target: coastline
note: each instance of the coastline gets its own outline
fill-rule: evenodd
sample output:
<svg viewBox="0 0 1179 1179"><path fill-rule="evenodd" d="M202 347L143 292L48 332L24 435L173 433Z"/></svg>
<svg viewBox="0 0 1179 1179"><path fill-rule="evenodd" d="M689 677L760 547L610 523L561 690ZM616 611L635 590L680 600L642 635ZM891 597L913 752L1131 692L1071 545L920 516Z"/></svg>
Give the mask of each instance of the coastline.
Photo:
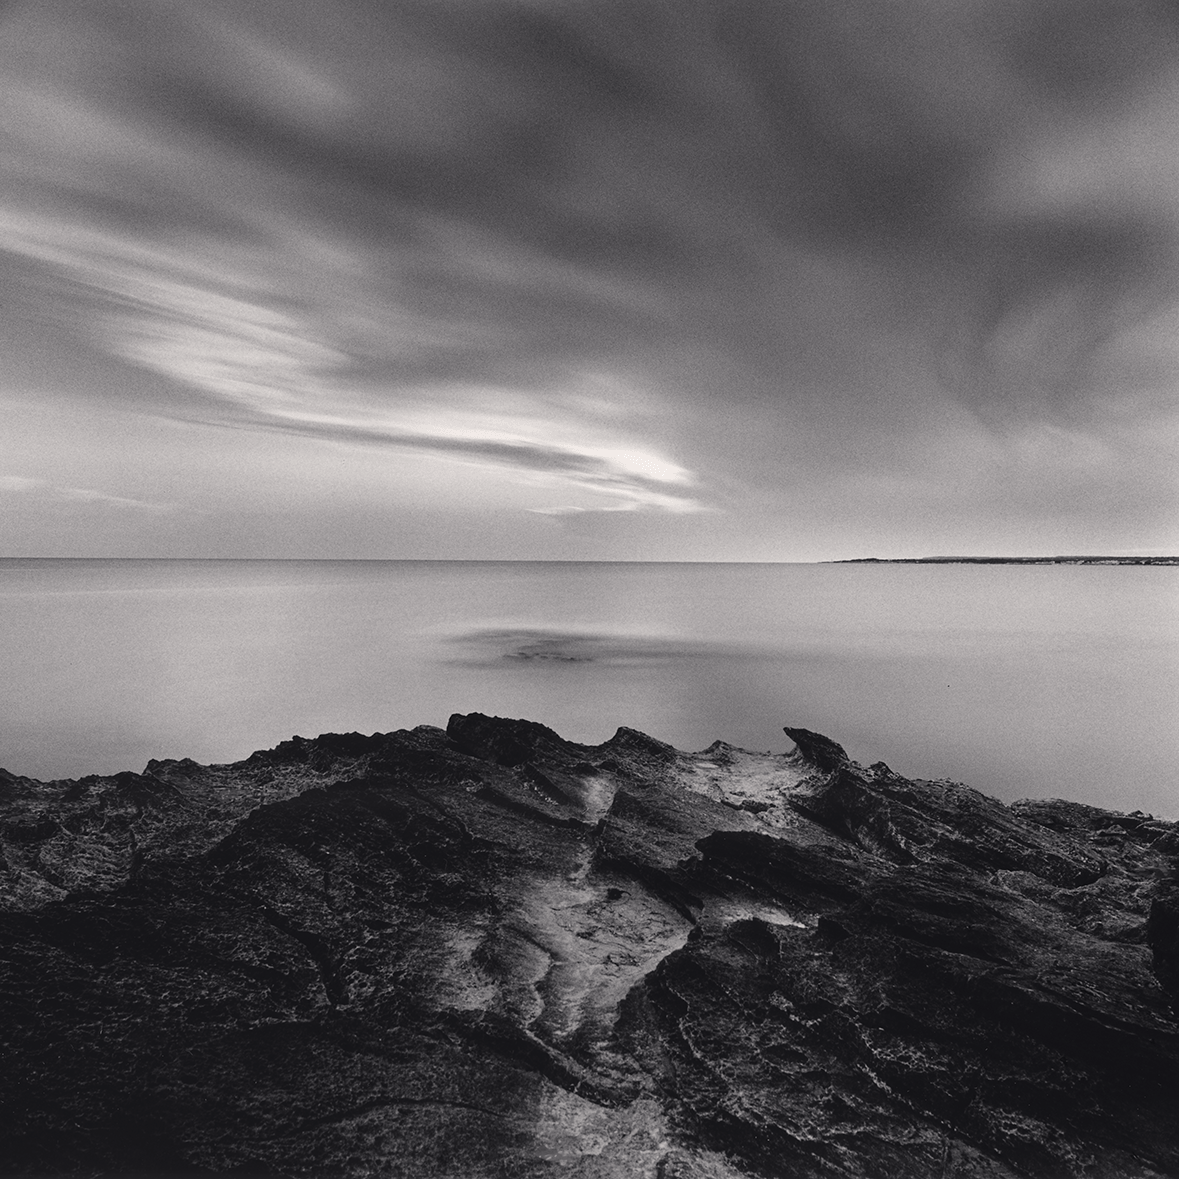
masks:
<svg viewBox="0 0 1179 1179"><path fill-rule="evenodd" d="M831 564L941 564L1018 565L1088 565L1111 566L1179 566L1179 557L1171 556L1153 557L1095 556L1009 557L938 556L917 558L881 558L869 557L844 559L824 563Z"/></svg>
<svg viewBox="0 0 1179 1179"><path fill-rule="evenodd" d="M531 721L458 713L442 728L295 738L229 766L155 760L141 773L45 784L0 773L0 827L7 893L0 909L0 1031L7 1065L0 1083L0 1173L21 1174L327 1176L351 1179L379 1173L458 1178L586 1179L922 1176L952 1170L967 1179L1177 1173L1179 1143L1172 1096L1179 1088L1179 824L1057 800L1004 804L960 783L902 778L883 763L857 765L833 739L789 727L790 754L753 753L722 742L689 754L626 727L601 745L578 745Z"/></svg>

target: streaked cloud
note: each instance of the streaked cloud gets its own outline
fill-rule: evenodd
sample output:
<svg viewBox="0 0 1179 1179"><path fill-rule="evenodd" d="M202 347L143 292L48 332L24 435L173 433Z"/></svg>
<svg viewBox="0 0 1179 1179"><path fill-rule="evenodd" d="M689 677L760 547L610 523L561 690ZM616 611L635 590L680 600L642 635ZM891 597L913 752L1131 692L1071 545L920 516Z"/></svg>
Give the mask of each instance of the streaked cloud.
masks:
<svg viewBox="0 0 1179 1179"><path fill-rule="evenodd" d="M274 414L250 424L259 427L333 441L365 444L435 456L457 462L508 470L534 479L546 487L576 489L610 497L615 502L607 507L562 507L532 510L554 515L587 510L626 511L651 510L682 514L705 510L701 502L679 492L694 483L692 475L655 452L627 446L562 445L506 429L498 437L485 429L464 433L454 427L452 414L446 419L452 433L437 434L324 418Z"/></svg>
<svg viewBox="0 0 1179 1179"><path fill-rule="evenodd" d="M791 555L798 534L850 538L924 514L957 528L972 503L994 538L1027 536L1026 518L1074 530L1064 547L1108 547L1137 500L1144 531L1163 545L1179 513L1170 452L1157 443L1178 421L1179 201L1173 146L1179 138L1179 10L1163 0L969 0L949 6L925 0L678 0L440 3L435 0L213 0L185 7L152 0L29 0L0 14L0 99L7 113L0 145L0 249L15 260L6 293L47 306L61 336L35 345L135 370L133 412L204 427L199 445L214 449L227 432L270 439L294 472L307 443L332 448L343 485L375 454L429 466L451 512L465 494L472 517L484 507L462 477L474 467L512 487L522 535L609 536L655 521L690 551ZM133 400L112 377L73 397ZM365 489L372 520L397 508Z"/></svg>
<svg viewBox="0 0 1179 1179"><path fill-rule="evenodd" d="M699 511L702 503L676 492L697 480L655 447L616 428L604 431L596 413L579 412L579 400L504 390L500 398L483 390L476 399L499 408L478 413L454 405L464 400L464 390L396 389L356 388L365 356L332 341L344 332L331 304L307 302L297 282L284 289L281 259L255 258L251 267L226 259L216 242L204 253L200 243L172 244L79 228L50 218L0 213L0 248L50 264L96 298L81 317L81 326L110 354L163 375L182 389L206 395L158 405L157 410L246 429L272 430L340 443L375 445L479 465L608 498L612 510ZM431 323L395 308L385 308L388 329L398 333L404 351L464 348L467 338L444 323ZM392 340L380 345L388 358Z"/></svg>
<svg viewBox="0 0 1179 1179"><path fill-rule="evenodd" d="M0 494L7 493L26 496L60 505L95 506L151 513L170 512L177 506L170 503L160 503L109 494L92 489L56 485L41 479L15 475L0 475Z"/></svg>

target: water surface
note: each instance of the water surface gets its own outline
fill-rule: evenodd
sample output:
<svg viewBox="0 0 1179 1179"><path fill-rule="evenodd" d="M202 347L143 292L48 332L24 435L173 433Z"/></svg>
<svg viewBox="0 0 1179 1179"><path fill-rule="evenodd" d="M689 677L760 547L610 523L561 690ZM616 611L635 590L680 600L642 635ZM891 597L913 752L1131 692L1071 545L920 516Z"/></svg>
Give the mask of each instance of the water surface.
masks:
<svg viewBox="0 0 1179 1179"><path fill-rule="evenodd" d="M635 564L476 562L271 562L6 560L0 568L0 766L42 778L141 768L153 756L230 762L293 735L444 724L452 712L476 711L541 720L574 741L600 742L623 723L690 750L719 738L753 749L785 749L784 723L827 732L861 761L884 760L902 774L962 780L1003 797L1060 796L1112 807L1179 816L1179 569L1151 567Z"/></svg>

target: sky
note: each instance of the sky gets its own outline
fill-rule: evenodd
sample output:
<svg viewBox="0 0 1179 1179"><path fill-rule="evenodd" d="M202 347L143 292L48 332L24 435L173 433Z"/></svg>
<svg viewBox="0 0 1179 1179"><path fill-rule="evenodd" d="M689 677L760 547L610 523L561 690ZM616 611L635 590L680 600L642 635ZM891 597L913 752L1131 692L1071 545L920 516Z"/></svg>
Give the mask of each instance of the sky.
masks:
<svg viewBox="0 0 1179 1179"><path fill-rule="evenodd" d="M1179 4L1167 0L389 0L8 0L0 19L0 556L95 556L803 561L868 556L1179 553Z"/></svg>

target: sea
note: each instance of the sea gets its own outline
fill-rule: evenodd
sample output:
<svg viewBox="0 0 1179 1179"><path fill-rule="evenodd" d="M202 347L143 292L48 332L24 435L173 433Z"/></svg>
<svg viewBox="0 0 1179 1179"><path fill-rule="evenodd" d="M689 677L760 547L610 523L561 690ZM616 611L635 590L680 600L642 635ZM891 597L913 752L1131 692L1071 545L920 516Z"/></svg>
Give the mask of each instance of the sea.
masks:
<svg viewBox="0 0 1179 1179"><path fill-rule="evenodd" d="M0 560L0 767L44 780L142 769L150 758L229 762L293 736L445 725L452 712L475 712L540 721L574 742L599 743L625 725L689 751L719 740L753 750L789 751L785 724L826 733L862 763L882 761L906 776L961 781L1000 798L1055 797L1179 819L1179 568L1146 566L123 560Z"/></svg>

